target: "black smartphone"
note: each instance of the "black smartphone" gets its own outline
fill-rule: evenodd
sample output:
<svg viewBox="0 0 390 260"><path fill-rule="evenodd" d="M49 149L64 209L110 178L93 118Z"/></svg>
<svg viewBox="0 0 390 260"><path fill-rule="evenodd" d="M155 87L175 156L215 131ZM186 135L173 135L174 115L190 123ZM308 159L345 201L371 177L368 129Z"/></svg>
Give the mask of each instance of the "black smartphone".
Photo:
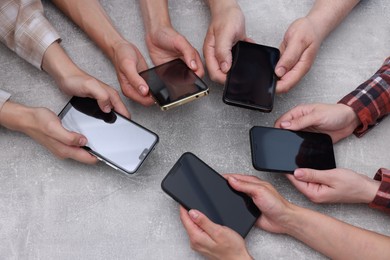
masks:
<svg viewBox="0 0 390 260"><path fill-rule="evenodd" d="M156 145L159 139L157 135L151 131L131 120L112 110L110 113L104 113L99 107L96 100L90 98L72 97L71 99L60 113L59 116L64 127L68 130L82 134L88 139L88 143L83 148L108 165L127 174L135 173Z"/></svg>
<svg viewBox="0 0 390 260"><path fill-rule="evenodd" d="M149 87L151 95L157 104L160 106L161 110L166 110L177 106L206 95L209 93L209 88L181 59L176 59L157 66L142 72L140 72L140 76L145 80Z"/></svg>
<svg viewBox="0 0 390 260"><path fill-rule="evenodd" d="M237 232L244 238L260 215L260 212L250 197L243 193L235 191L228 183L226 179L219 174L192 153L187 152L182 155L163 180L161 186L163 190L175 200L188 210L193 209L199 210L215 223L229 227Z"/></svg>
<svg viewBox="0 0 390 260"><path fill-rule="evenodd" d="M277 48L241 41L233 46L232 51L233 59L231 68L227 75L223 96L223 101L227 104L252 109L259 110L263 112L271 112L273 107L277 75L274 73L275 67L279 59L280 53Z"/></svg>
<svg viewBox="0 0 390 260"><path fill-rule="evenodd" d="M293 173L296 168L308 168L324 170L336 168L332 139L328 134L299 131L292 131L283 129L255 126L250 129L250 138L252 161L254 168L261 171L268 171L289 173Z"/></svg>

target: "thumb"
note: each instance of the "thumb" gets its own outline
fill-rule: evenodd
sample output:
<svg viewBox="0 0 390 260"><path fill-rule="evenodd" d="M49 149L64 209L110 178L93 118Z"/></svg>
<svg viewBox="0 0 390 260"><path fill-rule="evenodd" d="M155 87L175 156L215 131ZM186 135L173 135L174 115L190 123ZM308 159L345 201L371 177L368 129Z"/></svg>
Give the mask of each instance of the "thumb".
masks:
<svg viewBox="0 0 390 260"><path fill-rule="evenodd" d="M194 209L191 209L188 213L194 223L198 226L204 231L212 237L212 234L214 234L216 230L221 226L217 224L216 224L209 219L209 218L199 211Z"/></svg>
<svg viewBox="0 0 390 260"><path fill-rule="evenodd" d="M305 45L299 44L294 41L290 41L288 42L284 42L285 50L283 51L279 61L278 62L275 68L275 74L280 78L282 77L296 65L305 49Z"/></svg>
<svg viewBox="0 0 390 260"><path fill-rule="evenodd" d="M301 130L315 125L316 119L313 115L314 114L307 114L305 115L300 116L302 117L295 118L288 120L282 120L280 123L280 127L284 129L293 130Z"/></svg>
<svg viewBox="0 0 390 260"><path fill-rule="evenodd" d="M307 182L321 184L329 185L330 181L329 175L327 171L323 171L311 169L306 169L300 168L302 169L296 169L294 172L294 176L297 180Z"/></svg>
<svg viewBox="0 0 390 260"><path fill-rule="evenodd" d="M215 56L222 72L226 74L230 69L232 64L232 51L231 53L232 47L232 40L226 37L221 37L216 39L216 41Z"/></svg>

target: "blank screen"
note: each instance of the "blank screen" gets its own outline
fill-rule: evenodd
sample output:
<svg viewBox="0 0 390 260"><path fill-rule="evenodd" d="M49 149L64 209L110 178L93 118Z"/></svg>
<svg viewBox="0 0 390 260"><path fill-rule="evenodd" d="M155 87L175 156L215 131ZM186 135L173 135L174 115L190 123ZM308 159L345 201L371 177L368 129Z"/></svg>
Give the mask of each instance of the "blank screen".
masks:
<svg viewBox="0 0 390 260"><path fill-rule="evenodd" d="M232 67L229 73L224 95L225 101L254 108L270 110L273 106L276 78L274 74L274 69L279 58L279 52L276 48L245 42L238 42L233 49L233 62Z"/></svg>
<svg viewBox="0 0 390 260"><path fill-rule="evenodd" d="M250 132L253 163L256 169L261 170L288 172L292 173L296 168L309 168L321 170L331 169L336 168L332 140L328 135L324 134L299 131L296 132L282 129L263 127L256 126L252 128Z"/></svg>
<svg viewBox="0 0 390 260"><path fill-rule="evenodd" d="M215 223L229 227L245 237L259 216L260 212L253 202L251 198L232 189L224 178L191 153L185 153L179 160L165 178L162 183L163 190L165 191L187 209L196 209L200 211L210 218Z"/></svg>
<svg viewBox="0 0 390 260"><path fill-rule="evenodd" d="M98 156L119 167L129 173L135 172L157 142L158 138L155 134L135 123L114 112L106 113L102 112L98 106L95 100L87 98L78 98L74 97L67 105L61 113L60 116L63 125L67 130L76 132L84 135L88 140L87 146L95 152Z"/></svg>

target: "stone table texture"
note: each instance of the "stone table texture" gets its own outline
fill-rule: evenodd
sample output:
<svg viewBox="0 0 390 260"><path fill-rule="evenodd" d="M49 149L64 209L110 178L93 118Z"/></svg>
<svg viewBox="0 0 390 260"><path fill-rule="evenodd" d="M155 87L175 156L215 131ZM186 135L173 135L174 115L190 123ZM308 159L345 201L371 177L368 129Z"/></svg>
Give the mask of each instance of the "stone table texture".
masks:
<svg viewBox="0 0 390 260"><path fill-rule="evenodd" d="M282 195L292 202L334 217L356 226L390 235L389 217L364 205L333 204L315 205L296 190L283 174L257 171L252 167L249 142L249 130L253 125L271 126L278 117L297 104L317 102L334 103L372 75L389 54L390 30L389 16L390 2L385 0L361 2L344 21L323 43L312 68L302 81L291 92L276 96L273 112L268 114L225 105L222 101L223 86L212 82L206 74L205 79L210 88L210 95L163 113L155 106L147 108L123 98L135 121L157 133L161 139L155 150L136 174L127 176L103 164L86 165L70 160L60 160L29 137L0 127L0 259L203 259L200 255L190 249L188 237L179 219L178 205L160 189L161 181L178 158L186 151L193 152L220 173L242 173L255 175L273 184ZM47 107L56 113L60 112L70 97L60 92L52 79L45 73L37 70L1 44L0 49L0 86L12 94L12 100L26 105ZM289 24L309 11L314 1L302 0L238 0L246 17L247 35L258 43L278 47ZM45 14L62 36L62 45L77 65L92 75L120 90L114 69L111 63L86 35L48 1L44 1ZM379 167L390 167L389 153L390 141L390 119L386 119L361 139L352 136L335 145L336 162L339 167L349 168L372 177ZM325 257L290 236L273 234L253 228L245 240L250 252L256 259L324 259ZM173 25L201 52L203 41L210 19L208 7L203 0L170 0L169 7ZM121 33L139 48L145 57L149 66L153 66L144 42L144 31L138 1L122 0L102 0L102 4Z"/></svg>

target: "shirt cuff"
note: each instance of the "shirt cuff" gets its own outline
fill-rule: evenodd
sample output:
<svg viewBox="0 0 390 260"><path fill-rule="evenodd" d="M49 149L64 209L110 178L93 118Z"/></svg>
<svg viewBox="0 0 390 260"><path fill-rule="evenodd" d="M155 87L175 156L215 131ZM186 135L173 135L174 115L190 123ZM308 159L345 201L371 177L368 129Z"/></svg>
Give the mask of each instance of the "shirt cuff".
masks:
<svg viewBox="0 0 390 260"><path fill-rule="evenodd" d="M369 207L381 210L389 214L390 214L390 170L384 169L386 168L380 168L375 175L374 180L380 181L381 183L376 195L374 199L370 204L369 202Z"/></svg>
<svg viewBox="0 0 390 260"><path fill-rule="evenodd" d="M361 123L361 125L355 129L354 134L358 137L360 137L373 127L380 123L380 121L390 113L390 57L385 60L385 61L381 68L369 79L339 101L339 103L346 105L352 108L358 117Z"/></svg>
<svg viewBox="0 0 390 260"><path fill-rule="evenodd" d="M35 12L31 19L21 26L25 28L19 28L15 36L15 43L16 41L15 51L18 55L30 63L34 66L41 70L42 63L44 54L47 49L52 43L56 41L60 41L60 37L56 30L52 26L44 16L39 12Z"/></svg>

